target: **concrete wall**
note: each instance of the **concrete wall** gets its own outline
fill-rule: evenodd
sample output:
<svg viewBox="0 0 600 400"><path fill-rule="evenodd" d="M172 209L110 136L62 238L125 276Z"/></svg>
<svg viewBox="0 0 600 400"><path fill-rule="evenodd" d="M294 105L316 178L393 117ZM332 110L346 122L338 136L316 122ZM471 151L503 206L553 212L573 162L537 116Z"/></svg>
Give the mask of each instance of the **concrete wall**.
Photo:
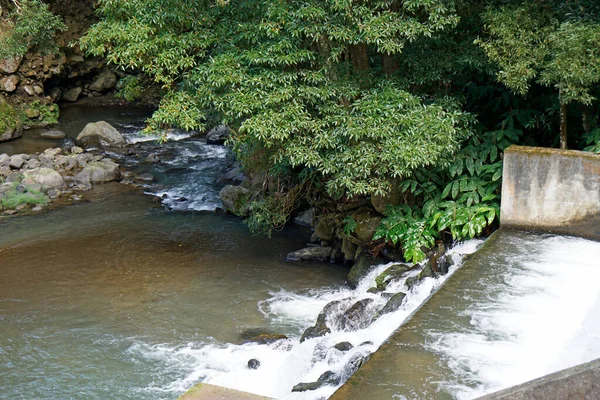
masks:
<svg viewBox="0 0 600 400"><path fill-rule="evenodd" d="M273 400L266 397L222 387L203 383L200 383L190 389L177 400Z"/></svg>
<svg viewBox="0 0 600 400"><path fill-rule="evenodd" d="M600 359L594 361L554 373L532 381L488 395L479 398L478 400L595 400L600 399Z"/></svg>
<svg viewBox="0 0 600 400"><path fill-rule="evenodd" d="M585 237L600 241L600 155L579 151L517 146L512 146L504 151L504 160L501 213L501 227L512 227L538 230Z"/></svg>

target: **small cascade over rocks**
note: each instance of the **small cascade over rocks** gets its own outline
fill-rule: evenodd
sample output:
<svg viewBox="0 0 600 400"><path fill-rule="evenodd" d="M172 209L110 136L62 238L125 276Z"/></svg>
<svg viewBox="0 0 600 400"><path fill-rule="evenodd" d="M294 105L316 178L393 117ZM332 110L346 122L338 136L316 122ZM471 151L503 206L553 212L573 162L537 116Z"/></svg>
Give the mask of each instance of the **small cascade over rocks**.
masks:
<svg viewBox="0 0 600 400"><path fill-rule="evenodd" d="M256 335L256 340L247 341L242 344L208 343L191 344L183 348L170 349L172 356L185 359L186 366L190 371L184 378L171 384L166 390L180 392L200 381L280 399L324 399L328 397L369 359L370 355L461 265L464 256L473 252L482 241L475 240L456 246L448 252L455 260L447 275L421 273L424 268L411 265L391 263L375 266L358 282L356 288L322 289L300 294L282 290L273 294L270 298L259 303L258 308L272 323L282 327L279 335ZM387 284L381 290L371 291L378 280ZM155 350L164 354L164 347ZM407 279L412 282L411 288L406 284ZM263 336L270 340L260 340Z"/></svg>

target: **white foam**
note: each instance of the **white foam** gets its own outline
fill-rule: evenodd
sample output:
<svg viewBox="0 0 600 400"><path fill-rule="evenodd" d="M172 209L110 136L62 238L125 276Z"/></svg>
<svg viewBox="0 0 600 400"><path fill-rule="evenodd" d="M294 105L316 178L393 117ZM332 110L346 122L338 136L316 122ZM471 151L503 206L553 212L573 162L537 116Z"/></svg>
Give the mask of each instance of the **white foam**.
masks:
<svg viewBox="0 0 600 400"><path fill-rule="evenodd" d="M377 267L361 281L356 289L352 290L347 288L314 290L303 294L281 291L272 294L271 298L259 303L259 309L268 319L285 323L292 326L287 334L290 339L269 345L247 344L243 345L225 344L198 344L170 350L172 354L160 347L147 349L166 357L194 358L193 367L188 374L164 389L169 391L180 392L200 381L281 399L316 399L330 396L339 386L326 386L314 391L291 393L293 386L299 383L316 381L323 372L330 370L342 374L351 357L358 353L367 354L376 350L391 333L451 275L455 267L445 276L437 278L427 278L408 292L405 301L398 311L383 316L364 329L352 332L341 331L332 327L332 333L299 343L300 333L314 322L324 306L332 301L343 300L350 304L365 298L372 298L377 309L385 305L386 299L378 294L367 293L377 276L391 264L385 264ZM466 254L472 252L481 241L472 241L452 249L453 254ZM345 353L331 347L342 341L351 342L355 348ZM260 360L261 364L257 370L247 369L247 361L253 358ZM394 291L407 289L401 282L393 287Z"/></svg>
<svg viewBox="0 0 600 400"><path fill-rule="evenodd" d="M441 384L461 399L470 399L511 386L600 357L600 334L598 327L600 316L600 243L575 238L551 237L539 243L528 244L528 255L509 259L509 264L503 283L489 289L494 295L474 303L465 313L471 318L472 329L468 332L430 333L433 340L430 347L447 361L450 368L464 380L479 383L475 385L458 385L452 382Z"/></svg>

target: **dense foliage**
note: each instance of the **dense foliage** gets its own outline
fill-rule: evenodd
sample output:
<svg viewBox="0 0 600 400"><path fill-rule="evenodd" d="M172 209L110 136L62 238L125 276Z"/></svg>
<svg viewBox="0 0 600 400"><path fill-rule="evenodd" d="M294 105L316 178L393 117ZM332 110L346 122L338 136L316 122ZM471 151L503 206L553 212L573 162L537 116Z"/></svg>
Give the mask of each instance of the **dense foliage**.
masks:
<svg viewBox="0 0 600 400"><path fill-rule="evenodd" d="M47 4L39 0L0 0L0 15L1 19L0 40L0 59L23 56L30 50L46 53L55 50L54 37L57 31L66 30L66 26L60 17L52 14Z"/></svg>
<svg viewBox="0 0 600 400"><path fill-rule="evenodd" d="M80 42L91 54L102 55L121 68L140 72L165 88L166 95L149 123L149 131L171 126L200 130L218 123L228 124L234 132L230 142L247 173L263 177L263 189L250 206L249 226L260 233L282 225L300 203L318 204L325 197L336 201L403 192L401 204L390 204L373 240L403 247L406 259L420 260L423 256L422 246L431 247L437 238L465 239L479 235L497 221L502 151L511 143L555 144L561 131L561 143L565 144L567 132L576 145L598 151L598 86L600 59L598 6L592 1L563 1L387 0L287 0L283 1L249 0L212 2L207 0L98 0L101 19ZM138 79L132 78L123 85L125 96L135 97ZM352 234L352 220L340 215L348 234ZM566 132L567 118L577 118L579 123Z"/></svg>

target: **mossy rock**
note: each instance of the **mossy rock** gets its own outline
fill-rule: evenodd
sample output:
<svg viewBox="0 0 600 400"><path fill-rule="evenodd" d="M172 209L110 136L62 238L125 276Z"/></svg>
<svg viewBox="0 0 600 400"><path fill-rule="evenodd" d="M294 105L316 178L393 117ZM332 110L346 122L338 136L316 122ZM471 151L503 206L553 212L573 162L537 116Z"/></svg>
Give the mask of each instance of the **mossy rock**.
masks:
<svg viewBox="0 0 600 400"><path fill-rule="evenodd" d="M412 269L412 267L408 265L398 263L400 264L394 264L388 268L378 276L375 280L376 285L377 289L381 291L385 290L390 282L400 279L403 274Z"/></svg>
<svg viewBox="0 0 600 400"><path fill-rule="evenodd" d="M399 292L392 296L381 310L377 312L373 318L373 322L376 320L383 315L397 311L401 306L407 294Z"/></svg>
<svg viewBox="0 0 600 400"><path fill-rule="evenodd" d="M371 243L375 232L380 223L382 219L381 216L375 215L371 208L364 207L360 209L352 215L356 223L354 234L360 243L365 245Z"/></svg>
<svg viewBox="0 0 600 400"><path fill-rule="evenodd" d="M361 279L367 275L371 271L377 260L364 253L358 257L355 263L348 274L347 279L349 285L353 288L357 287Z"/></svg>

